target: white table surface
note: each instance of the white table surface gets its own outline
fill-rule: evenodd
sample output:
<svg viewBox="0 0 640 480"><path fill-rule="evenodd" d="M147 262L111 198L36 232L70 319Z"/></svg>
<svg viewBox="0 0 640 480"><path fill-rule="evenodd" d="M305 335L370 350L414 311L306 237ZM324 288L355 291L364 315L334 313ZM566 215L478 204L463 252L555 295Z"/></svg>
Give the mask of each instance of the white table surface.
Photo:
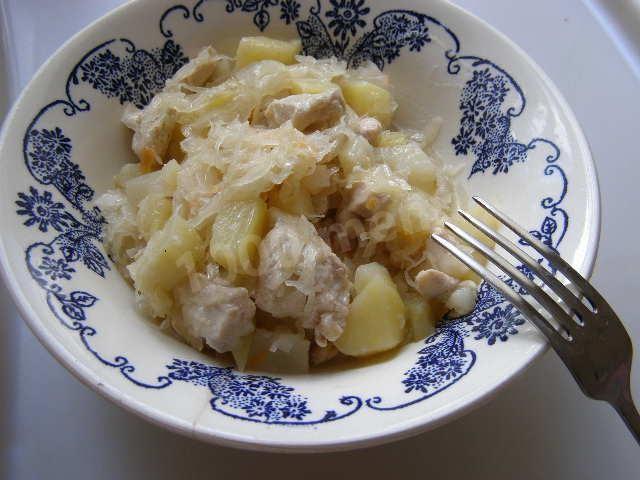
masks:
<svg viewBox="0 0 640 480"><path fill-rule="evenodd" d="M262 478L370 478L613 479L640 479L640 452L613 411L604 404L586 399L551 351L486 405L454 422L426 434L389 445L347 453L291 456L253 453L212 446L167 432L131 415L88 390L52 359L21 321L5 289L0 284L0 478L21 479L248 478L250 474ZM636 0L587 0L593 11L578 0L456 0L514 39L543 67L565 95L587 134L599 169L603 206L602 242L593 280L627 323L636 346L640 346L640 320L636 306L640 292L638 241L640 160L636 148L639 136L640 100L637 67L625 62L634 58L633 36L608 35L592 13L613 4L622 9ZM10 27L1 31L9 39L10 63L16 89L22 87L40 65L63 41L122 0L1 0ZM633 372L634 394L640 402L640 365ZM5 101L6 80L0 83L0 109ZM628 13L621 23L629 25Z"/></svg>

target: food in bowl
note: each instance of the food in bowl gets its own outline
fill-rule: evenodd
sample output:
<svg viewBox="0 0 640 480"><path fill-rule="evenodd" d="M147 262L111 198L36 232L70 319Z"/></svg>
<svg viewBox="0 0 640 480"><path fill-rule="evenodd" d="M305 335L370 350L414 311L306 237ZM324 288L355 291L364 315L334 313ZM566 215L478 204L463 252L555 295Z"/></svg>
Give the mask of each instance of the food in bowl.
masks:
<svg viewBox="0 0 640 480"><path fill-rule="evenodd" d="M240 41L234 59L207 47L175 74L144 109L127 106L122 122L133 131L132 148L139 161L125 165L114 179L114 187L96 201L108 222L105 239L108 251L126 279L132 283L140 310L199 351L205 348L231 356L238 368L300 373L339 357L364 357L391 350L407 342L426 338L442 314L464 315L474 308L478 280L474 273L429 239L467 200L456 179L456 168L444 164L429 147L437 134L438 118L427 123L423 132L393 129L395 103L389 78L371 63L349 70L344 61L300 56L301 42L247 36Z"/></svg>

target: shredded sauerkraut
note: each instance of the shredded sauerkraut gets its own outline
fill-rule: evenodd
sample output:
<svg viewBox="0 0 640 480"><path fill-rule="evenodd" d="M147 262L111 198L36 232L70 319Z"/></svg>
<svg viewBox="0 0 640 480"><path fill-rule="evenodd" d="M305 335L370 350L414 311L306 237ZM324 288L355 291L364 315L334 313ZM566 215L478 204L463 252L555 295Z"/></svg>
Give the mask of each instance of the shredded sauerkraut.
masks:
<svg viewBox="0 0 640 480"><path fill-rule="evenodd" d="M455 181L455 169L443 164L430 149L442 120L431 120L422 133L392 130L396 107L389 78L371 63L352 71L336 58L319 60L299 55L300 43L252 37L242 39L235 60L208 46L177 72L143 110L127 107L122 120L133 132L132 149L140 161L125 165L115 179L114 187L97 200L108 222L105 241L111 256L134 287L140 308L148 315L165 320L161 323L197 349L208 347L219 353L231 352L238 367L299 372L338 356L373 354L428 335L438 317L448 309L463 315L474 307L477 281L474 274L429 239L456 210L464 197Z"/></svg>

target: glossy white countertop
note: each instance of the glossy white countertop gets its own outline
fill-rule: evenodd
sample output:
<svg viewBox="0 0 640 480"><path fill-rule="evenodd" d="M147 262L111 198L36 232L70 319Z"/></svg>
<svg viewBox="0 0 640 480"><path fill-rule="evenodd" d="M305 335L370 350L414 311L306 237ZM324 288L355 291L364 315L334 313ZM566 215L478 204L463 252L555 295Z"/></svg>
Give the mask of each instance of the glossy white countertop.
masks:
<svg viewBox="0 0 640 480"><path fill-rule="evenodd" d="M262 479L392 478L539 479L640 479L640 452L614 412L607 405L586 399L551 351L485 406L454 422L417 437L381 447L346 453L290 456L245 452L207 445L154 427L114 406L79 383L49 355L21 321L3 285L0 289L0 479L33 479L248 478L251 474ZM634 72L639 72L640 32L637 0L456 0L460 4L488 21L519 44L540 64L564 94L586 132L597 164L602 192L603 219L601 245L593 281L625 321L638 349L640 345L640 318L636 304L640 288L638 241L640 158L637 152L640 112L640 81ZM2 36L12 56L2 64L12 72L14 80L0 79L0 115L10 91L20 90L47 57L74 33L118 4L122 0L0 0L9 28L0 25ZM633 392L640 403L640 356L636 352Z"/></svg>

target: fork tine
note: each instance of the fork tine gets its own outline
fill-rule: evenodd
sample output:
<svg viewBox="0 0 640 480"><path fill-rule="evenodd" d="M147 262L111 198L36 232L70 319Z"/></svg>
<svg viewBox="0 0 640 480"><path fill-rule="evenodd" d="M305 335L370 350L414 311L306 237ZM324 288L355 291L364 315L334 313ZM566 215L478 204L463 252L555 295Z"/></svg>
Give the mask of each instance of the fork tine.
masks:
<svg viewBox="0 0 640 480"><path fill-rule="evenodd" d="M544 290L496 252L488 247L479 240L459 227L449 222L445 222L445 226L460 238L472 246L477 250L485 257L513 279L525 289L543 307L552 315L555 320L568 330L573 335L579 330L578 325L567 313L564 309L557 304Z"/></svg>
<svg viewBox="0 0 640 480"><path fill-rule="evenodd" d="M546 285L557 295L574 311L584 320L592 318L593 314L573 293L554 276L527 253L505 237L492 229L482 222L463 210L458 210L459 214L473 225L480 231L494 241L536 274L542 281Z"/></svg>
<svg viewBox="0 0 640 480"><path fill-rule="evenodd" d="M437 243L448 251L502 293L504 297L508 300L548 338L554 348L559 347L568 343L556 329L530 304L520 295L513 290L502 280L468 254L443 237L437 234L432 234L431 238Z"/></svg>
<svg viewBox="0 0 640 480"><path fill-rule="evenodd" d="M550 264L564 275L571 282L577 287L582 295L584 295L595 308L599 305L606 303L604 300L586 280L572 267L548 246L541 242L521 227L505 214L500 211L481 198L473 196L474 201L513 232L524 240L542 255Z"/></svg>

